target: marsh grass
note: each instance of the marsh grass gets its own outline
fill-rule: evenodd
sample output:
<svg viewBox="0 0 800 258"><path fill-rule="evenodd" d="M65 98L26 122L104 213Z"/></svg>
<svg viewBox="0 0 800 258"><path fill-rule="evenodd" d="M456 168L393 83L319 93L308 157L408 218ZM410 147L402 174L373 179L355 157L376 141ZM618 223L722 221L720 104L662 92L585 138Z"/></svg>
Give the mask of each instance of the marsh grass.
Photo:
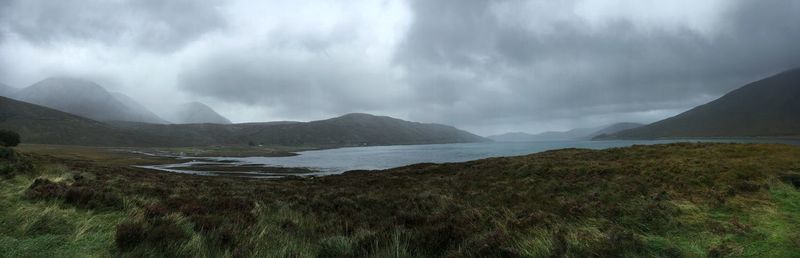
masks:
<svg viewBox="0 0 800 258"><path fill-rule="evenodd" d="M24 154L36 165L33 172L19 173L1 181L0 234L0 253L16 256L55 256L188 257L643 257L737 257L800 257L800 194L793 179L800 168L800 148L779 145L729 144L670 144L601 150L565 149L518 157L496 158L453 164L420 164L379 172L352 172L337 176L272 180L197 177L156 172L120 166L128 161L105 162L40 155L34 152ZM53 185L56 194L31 195L40 185ZM69 190L90 193L77 195L82 198L66 198Z"/></svg>

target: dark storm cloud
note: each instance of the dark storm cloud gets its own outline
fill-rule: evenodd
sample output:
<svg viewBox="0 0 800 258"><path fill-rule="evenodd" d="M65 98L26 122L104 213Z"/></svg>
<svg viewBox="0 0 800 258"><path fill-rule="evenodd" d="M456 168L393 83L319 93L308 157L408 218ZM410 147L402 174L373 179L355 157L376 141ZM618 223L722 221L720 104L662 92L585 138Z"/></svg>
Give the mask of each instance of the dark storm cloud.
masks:
<svg viewBox="0 0 800 258"><path fill-rule="evenodd" d="M7 31L36 44L52 44L64 41L97 42L112 46L131 45L149 50L171 51L181 47L210 30L224 26L224 21L217 9L219 1L202 1L180 0L175 1L143 0L110 1L96 0L60 0L56 1L40 0L12 0L0 2L0 21Z"/></svg>
<svg viewBox="0 0 800 258"><path fill-rule="evenodd" d="M737 0L709 0L705 1L605 0L524 1L504 0L265 1L231 0L219 1L93 0L84 1L0 0L0 81L22 87L57 73L107 79L115 90L128 93L156 107L170 108L162 99L202 100L237 122L279 119L308 120L351 112L368 112L421 121L446 123L485 134L507 131L535 131L584 127L626 120L649 122L669 116L715 98L747 82L800 65L800 2L788 0L757 1Z"/></svg>
<svg viewBox="0 0 800 258"><path fill-rule="evenodd" d="M371 110L396 101L391 98L402 98L398 95L386 96L391 90L382 89L392 87L393 82L384 76L381 70L376 70L360 60L338 54L332 49L342 39L339 33L340 40L318 38L320 37L282 38L276 42L259 44L247 49L238 48L234 51L223 48L206 55L192 65L187 65L177 77L181 89L203 96L213 97L226 102L234 102L252 106L266 107L286 117L307 117L311 115L328 115Z"/></svg>
<svg viewBox="0 0 800 258"><path fill-rule="evenodd" d="M427 103L442 112L436 113L420 110L417 116L460 124L475 120L506 119L510 117L535 119L584 116L599 112L631 112L670 108L688 108L696 104L699 95L718 96L748 81L800 65L800 22L800 9L797 1L743 1L723 15L719 26L709 34L678 26L657 26L647 29L638 28L634 19L616 19L598 25L576 16L542 21L535 18L548 12L567 12L571 10L534 10L523 8L518 1L425 1L411 1L414 18L407 35L397 52L394 62L408 68L408 80L420 99L441 98ZM498 5L510 5L511 19L497 12ZM453 95L437 94L435 88L447 88Z"/></svg>

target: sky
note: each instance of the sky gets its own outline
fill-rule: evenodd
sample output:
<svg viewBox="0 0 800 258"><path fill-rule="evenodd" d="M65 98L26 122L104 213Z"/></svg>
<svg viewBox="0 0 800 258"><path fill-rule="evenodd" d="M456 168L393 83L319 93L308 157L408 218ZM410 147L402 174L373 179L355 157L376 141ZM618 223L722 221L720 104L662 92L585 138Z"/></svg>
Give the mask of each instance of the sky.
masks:
<svg viewBox="0 0 800 258"><path fill-rule="evenodd" d="M187 101L201 101L235 122L287 120L310 121L356 112L391 116L407 120L448 124L483 135L514 131L535 132L607 125L616 122L652 122L674 115L714 99L744 84L800 65L800 0L669 0L565 0L555 1L423 0L319 1L309 0L265 1L225 0L194 1L190 0L0 0L0 82L20 88L52 76L73 76L92 80L109 90L127 94L157 113L164 113Z"/></svg>

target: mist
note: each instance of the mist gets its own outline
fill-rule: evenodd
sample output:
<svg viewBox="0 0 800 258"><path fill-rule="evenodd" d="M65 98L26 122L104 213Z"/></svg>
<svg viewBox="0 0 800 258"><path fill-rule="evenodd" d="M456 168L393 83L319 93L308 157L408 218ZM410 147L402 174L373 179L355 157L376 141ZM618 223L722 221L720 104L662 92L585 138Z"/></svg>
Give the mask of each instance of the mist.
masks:
<svg viewBox="0 0 800 258"><path fill-rule="evenodd" d="M800 3L793 1L438 1L272 1L258 3L234 0L205 2L183 1L0 1L0 82L20 89L52 76L81 77L95 82L110 91L124 93L159 115L175 112L184 102L203 102L235 123L279 120L310 121L359 111L416 121L448 124L482 135L513 131L536 132L598 126L619 122L648 123L672 116L714 99L739 86L800 65Z"/></svg>

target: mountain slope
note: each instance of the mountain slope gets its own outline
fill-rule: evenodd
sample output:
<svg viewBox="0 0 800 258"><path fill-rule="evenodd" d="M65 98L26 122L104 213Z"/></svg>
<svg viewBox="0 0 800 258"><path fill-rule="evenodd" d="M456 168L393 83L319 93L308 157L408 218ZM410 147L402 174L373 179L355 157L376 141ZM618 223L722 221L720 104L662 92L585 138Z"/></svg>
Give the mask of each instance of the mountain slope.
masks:
<svg viewBox="0 0 800 258"><path fill-rule="evenodd" d="M39 143L73 145L114 146L142 146L159 144L159 140L151 137L122 130L103 123L53 109L19 101L4 97L0 97L0 128L13 130L21 134L23 143Z"/></svg>
<svg viewBox="0 0 800 258"><path fill-rule="evenodd" d="M781 136L800 135L800 69L793 69L746 85L731 92L713 101L672 117L638 128L623 131L612 135L598 138L645 138L696 137L738 137L761 136Z"/></svg>
<svg viewBox="0 0 800 258"><path fill-rule="evenodd" d="M324 146L348 145L383 145L406 144L423 144L473 142L487 141L487 139L456 128L451 126L436 124L411 122L384 116L377 116L366 114L348 114L337 118L301 123L280 124L259 128L250 134L255 141L280 145L303 145L311 143Z"/></svg>
<svg viewBox="0 0 800 258"><path fill-rule="evenodd" d="M497 141L506 142L516 142L539 141L573 140L582 139L596 131L601 130L601 128L578 128L560 132L552 131L544 132L536 134L532 134L521 132L515 132L489 136L487 138Z"/></svg>
<svg viewBox="0 0 800 258"><path fill-rule="evenodd" d="M10 86L0 83L0 96L10 97L12 95L18 90Z"/></svg>
<svg viewBox="0 0 800 258"><path fill-rule="evenodd" d="M113 123L118 127L167 139L178 144L189 145L239 144L257 143L267 145L332 147L339 146L386 145L407 144L425 144L471 142L487 141L487 139L450 126L410 122L389 117L377 116L362 114L350 114L339 117L325 120L306 122L282 122L231 124L218 124L206 123L161 125L137 123Z"/></svg>
<svg viewBox="0 0 800 258"><path fill-rule="evenodd" d="M135 121L151 123L165 124L170 123L157 115L142 105L132 98L122 93L116 92L110 92L113 97L121 103L126 106L127 110L134 116L133 119L129 119L128 121Z"/></svg>
<svg viewBox="0 0 800 258"><path fill-rule="evenodd" d="M644 126L644 124L628 122L623 122L619 123L613 124L594 132L584 137L584 139L592 139L599 136L604 135L609 135L614 134L619 132L636 128Z"/></svg>
<svg viewBox="0 0 800 258"><path fill-rule="evenodd" d="M171 119L173 122L182 124L199 123L226 124L231 124L231 121L216 112L211 108L203 103L195 102L192 102L181 105L172 116Z"/></svg>
<svg viewBox="0 0 800 258"><path fill-rule="evenodd" d="M522 142L535 141L540 140L538 135L521 132L511 132L495 135L487 136L486 138L499 142Z"/></svg>
<svg viewBox="0 0 800 258"><path fill-rule="evenodd" d="M642 124L625 122L617 123L604 127L592 128L579 128L561 132L545 132L537 134L532 134L521 132L513 132L490 136L486 137L494 141L505 142L518 142L541 141L572 140L588 140L600 135L610 134L625 130L642 126Z"/></svg>
<svg viewBox="0 0 800 258"><path fill-rule="evenodd" d="M14 97L19 100L56 109L65 112L100 121L116 121L157 122L162 119L147 113L142 113L130 108L112 95L107 91L96 83L89 81L75 78L59 77L51 77L36 83L15 93Z"/></svg>
<svg viewBox="0 0 800 258"><path fill-rule="evenodd" d="M280 122L233 124L158 124L120 121L100 122L53 109L0 96L0 129L9 129L21 133L24 143L34 143L95 146L146 146L151 147L227 145L243 145L254 143L270 145L332 147L374 145L451 143L485 141L486 139L450 126L410 122L388 117L383 117L364 114L352 114L326 120L307 122Z"/></svg>

